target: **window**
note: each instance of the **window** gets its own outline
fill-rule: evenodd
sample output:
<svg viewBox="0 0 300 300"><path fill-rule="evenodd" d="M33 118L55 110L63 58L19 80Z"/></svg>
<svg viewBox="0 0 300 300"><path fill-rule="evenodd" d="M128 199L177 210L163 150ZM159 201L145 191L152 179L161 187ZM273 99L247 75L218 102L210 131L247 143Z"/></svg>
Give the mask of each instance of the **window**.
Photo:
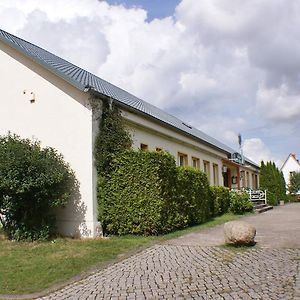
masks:
<svg viewBox="0 0 300 300"><path fill-rule="evenodd" d="M242 186L242 187L246 187L246 184L245 171L242 170L240 173L241 174Z"/></svg>
<svg viewBox="0 0 300 300"><path fill-rule="evenodd" d="M156 147L156 151L159 152L163 150L162 148L158 147Z"/></svg>
<svg viewBox="0 0 300 300"><path fill-rule="evenodd" d="M141 143L140 145L140 149L143 151L148 151L148 145Z"/></svg>
<svg viewBox="0 0 300 300"><path fill-rule="evenodd" d="M258 179L257 174L252 173L252 189L257 189L258 187Z"/></svg>
<svg viewBox="0 0 300 300"><path fill-rule="evenodd" d="M214 185L219 185L219 173L218 166L217 164L213 164L213 181Z"/></svg>
<svg viewBox="0 0 300 300"><path fill-rule="evenodd" d="M205 172L207 176L209 181L210 181L210 163L207 161L203 161L204 171Z"/></svg>
<svg viewBox="0 0 300 300"><path fill-rule="evenodd" d="M195 168L200 169L200 159L195 157L192 157L192 166Z"/></svg>
<svg viewBox="0 0 300 300"><path fill-rule="evenodd" d="M188 156L185 154L178 152L178 165L181 166L187 166L188 164Z"/></svg>
<svg viewBox="0 0 300 300"><path fill-rule="evenodd" d="M249 173L247 170L246 175L246 187L249 188L250 186L250 180Z"/></svg>
<svg viewBox="0 0 300 300"><path fill-rule="evenodd" d="M254 189L258 189L258 177L255 173Z"/></svg>

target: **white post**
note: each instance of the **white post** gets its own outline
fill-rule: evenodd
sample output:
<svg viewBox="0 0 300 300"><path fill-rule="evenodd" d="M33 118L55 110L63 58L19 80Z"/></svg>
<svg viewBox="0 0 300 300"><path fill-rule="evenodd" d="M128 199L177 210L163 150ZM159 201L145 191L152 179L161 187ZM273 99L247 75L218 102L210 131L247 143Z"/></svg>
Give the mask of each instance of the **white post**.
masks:
<svg viewBox="0 0 300 300"><path fill-rule="evenodd" d="M267 204L267 190L265 190L265 204Z"/></svg>

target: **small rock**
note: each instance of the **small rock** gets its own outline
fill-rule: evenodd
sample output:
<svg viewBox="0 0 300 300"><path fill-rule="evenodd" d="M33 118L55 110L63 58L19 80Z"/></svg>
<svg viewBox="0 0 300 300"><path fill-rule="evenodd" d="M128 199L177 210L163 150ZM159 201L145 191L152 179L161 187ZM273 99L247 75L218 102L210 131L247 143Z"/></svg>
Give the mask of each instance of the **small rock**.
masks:
<svg viewBox="0 0 300 300"><path fill-rule="evenodd" d="M224 224L224 230L225 242L226 244L239 245L249 245L254 244L254 240L256 233L256 229L250 224L246 222L242 221L231 221L233 222L228 222Z"/></svg>

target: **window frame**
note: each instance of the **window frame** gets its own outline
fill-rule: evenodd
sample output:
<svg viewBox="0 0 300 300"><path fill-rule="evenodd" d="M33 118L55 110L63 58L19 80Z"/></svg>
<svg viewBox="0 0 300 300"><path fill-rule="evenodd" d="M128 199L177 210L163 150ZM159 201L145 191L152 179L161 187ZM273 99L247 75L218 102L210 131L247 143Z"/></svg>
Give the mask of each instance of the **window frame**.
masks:
<svg viewBox="0 0 300 300"><path fill-rule="evenodd" d="M184 153L180 152L178 152L177 157L178 166L187 167L188 165L188 155ZM183 164L181 164L181 157L183 157Z"/></svg>
<svg viewBox="0 0 300 300"><path fill-rule="evenodd" d="M197 168L195 169L200 169L200 158L193 156L192 157L192 167ZM195 165L194 167L194 163L195 161Z"/></svg>
<svg viewBox="0 0 300 300"><path fill-rule="evenodd" d="M213 163L213 184L217 186L218 184L219 186L219 165L215 163Z"/></svg>
<svg viewBox="0 0 300 300"><path fill-rule="evenodd" d="M210 183L210 162L206 160L203 160L203 170L206 175L207 175L209 181ZM206 167L207 165L207 169Z"/></svg>

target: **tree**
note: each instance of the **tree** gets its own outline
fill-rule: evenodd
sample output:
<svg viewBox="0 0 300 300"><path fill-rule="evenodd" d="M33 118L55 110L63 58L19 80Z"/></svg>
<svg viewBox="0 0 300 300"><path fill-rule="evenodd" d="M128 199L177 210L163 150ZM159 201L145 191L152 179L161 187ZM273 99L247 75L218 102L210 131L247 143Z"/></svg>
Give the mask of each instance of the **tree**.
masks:
<svg viewBox="0 0 300 300"><path fill-rule="evenodd" d="M292 194L298 194L296 193L300 191L300 172L293 172L291 175L290 179L289 188L289 193Z"/></svg>
<svg viewBox="0 0 300 300"><path fill-rule="evenodd" d="M5 233L9 239L14 239L19 240L24 239L28 240L45 239L55 233L55 216L53 212L53 208L62 207L69 201L72 195L76 192L77 184L75 177L68 164L65 163L62 156L53 148L42 148L39 142L26 139L21 139L18 135L9 135L5 136L0 136L0 219Z"/></svg>
<svg viewBox="0 0 300 300"><path fill-rule="evenodd" d="M280 200L286 200L285 180L284 179L283 175L276 166L275 163L270 161L266 163L262 161L261 163L260 182L260 188L264 190L267 190L267 199L269 204L273 205L277 205Z"/></svg>

